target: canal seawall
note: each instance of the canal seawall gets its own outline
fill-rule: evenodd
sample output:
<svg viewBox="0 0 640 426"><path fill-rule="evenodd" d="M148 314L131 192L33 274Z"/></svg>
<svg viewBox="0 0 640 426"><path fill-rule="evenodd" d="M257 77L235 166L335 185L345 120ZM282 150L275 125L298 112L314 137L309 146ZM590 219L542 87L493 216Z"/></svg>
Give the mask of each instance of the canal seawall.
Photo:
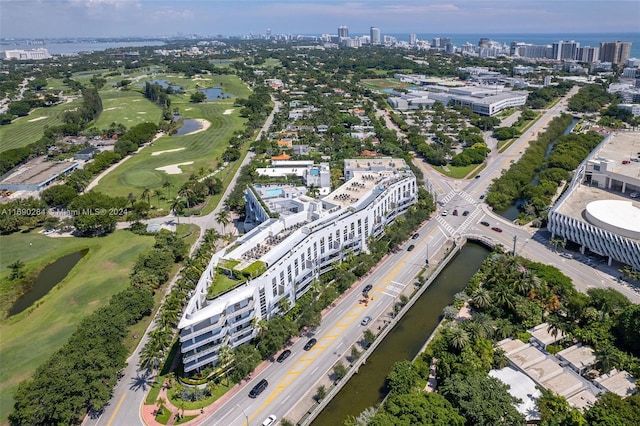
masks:
<svg viewBox="0 0 640 426"><path fill-rule="evenodd" d="M322 424L328 422L327 413L322 412L330 405L330 416L335 415L336 408L335 402L340 401L341 396L334 402L334 398L340 393L353 377L367 362L398 324L418 301L442 272L460 252L468 241L463 237L456 245L448 248L443 259L434 270L429 272L429 276L425 283L414 291L406 305L390 320L386 322L374 341L358 359L350 361L348 373L343 378L335 381L330 385L326 396L308 409L302 418L298 421L297 425L311 425L319 416ZM389 372L386 367L382 368L386 371L379 371L375 360L373 365L367 365L368 374L365 372L368 381L373 367L377 376L380 372L386 376ZM407 359L412 359L415 350L424 346L424 340L428 340L422 337L417 348L414 343ZM369 395L369 399L378 395L379 385L377 382L374 386L367 385L367 390L376 395ZM472 237L468 240L474 240L487 247L492 246L485 241L479 241ZM436 323L428 327L436 326L427 338L429 338L437 328ZM348 389L352 403L354 395L350 395L354 389ZM376 359L380 362L381 354L376 354ZM437 315L440 315L441 308L437 308ZM330 418L332 422L339 421L335 418ZM355 381L361 382L364 376ZM397 341L398 335L393 336ZM382 380L378 378L378 383Z"/></svg>

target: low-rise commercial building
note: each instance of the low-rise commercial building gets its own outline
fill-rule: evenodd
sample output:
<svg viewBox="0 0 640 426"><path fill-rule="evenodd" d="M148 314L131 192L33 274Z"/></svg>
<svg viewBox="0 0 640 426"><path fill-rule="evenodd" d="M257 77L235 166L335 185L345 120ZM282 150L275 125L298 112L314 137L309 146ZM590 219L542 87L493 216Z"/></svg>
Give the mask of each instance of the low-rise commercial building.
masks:
<svg viewBox="0 0 640 426"><path fill-rule="evenodd" d="M609 266L614 259L640 271L640 205L639 201L640 187L640 132L622 132L609 135L583 162L575 173L570 186L548 214L548 228L554 236L579 244L582 254L588 251L608 257Z"/></svg>

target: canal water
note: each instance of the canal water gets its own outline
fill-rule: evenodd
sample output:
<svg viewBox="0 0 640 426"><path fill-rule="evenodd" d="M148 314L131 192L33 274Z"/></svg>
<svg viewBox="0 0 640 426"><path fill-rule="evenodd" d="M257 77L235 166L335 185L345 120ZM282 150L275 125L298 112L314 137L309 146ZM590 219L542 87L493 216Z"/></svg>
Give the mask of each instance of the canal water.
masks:
<svg viewBox="0 0 640 426"><path fill-rule="evenodd" d="M13 316L29 308L34 303L45 295L56 285L65 278L71 270L86 253L88 253L88 248L62 257L44 268L37 277L30 290L20 297L13 305L9 311L8 316Z"/></svg>
<svg viewBox="0 0 640 426"><path fill-rule="evenodd" d="M496 213L509 220L512 221L516 220L519 216L520 212L520 208L525 204L525 200L517 200L515 203L506 209L501 211L496 211ZM580 120L575 117L562 135L568 135L575 127ZM553 141L548 147L545 154L545 158L548 158L553 148L555 141ZM538 183L538 175L537 173L532 182L534 185Z"/></svg>
<svg viewBox="0 0 640 426"><path fill-rule="evenodd" d="M340 426L350 416L357 416L368 407L374 406L382 401L388 392L385 386L385 380L395 362L405 360L412 360L435 329L442 317L442 312L445 307L453 303L455 294L463 290L471 277L475 274L489 253L489 249L474 243L467 243L416 302L373 353L344 387L312 423L312 426Z"/></svg>

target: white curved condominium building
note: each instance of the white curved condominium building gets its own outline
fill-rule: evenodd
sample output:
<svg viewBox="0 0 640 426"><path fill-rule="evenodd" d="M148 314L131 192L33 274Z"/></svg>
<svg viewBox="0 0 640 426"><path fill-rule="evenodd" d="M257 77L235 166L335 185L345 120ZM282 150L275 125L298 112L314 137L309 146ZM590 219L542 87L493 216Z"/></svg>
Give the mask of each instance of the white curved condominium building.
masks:
<svg viewBox="0 0 640 426"><path fill-rule="evenodd" d="M548 228L554 236L580 244L582 253L589 251L609 257L609 262L616 260L640 270L640 164L640 133L625 132L609 135L587 158L576 171L570 186L548 215Z"/></svg>
<svg viewBox="0 0 640 426"><path fill-rule="evenodd" d="M415 177L401 158L345 160L345 184L318 201L305 195L306 189L289 185L253 185L246 190L247 223L256 226L232 245L214 254L200 280L179 324L182 357L186 373L217 362L218 352L223 345L235 347L251 340L255 335L254 320L268 319L280 313L278 302L286 297L292 307L298 298L308 290L312 281L351 253L368 252L368 239L382 235L385 227L417 201L417 187ZM213 295L210 291L212 287L229 289Z"/></svg>

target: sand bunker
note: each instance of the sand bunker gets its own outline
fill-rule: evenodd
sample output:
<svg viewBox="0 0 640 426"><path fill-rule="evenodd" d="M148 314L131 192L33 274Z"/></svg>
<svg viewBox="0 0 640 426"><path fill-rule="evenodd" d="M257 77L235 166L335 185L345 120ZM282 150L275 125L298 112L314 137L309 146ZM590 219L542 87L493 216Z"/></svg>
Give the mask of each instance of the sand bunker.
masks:
<svg viewBox="0 0 640 426"><path fill-rule="evenodd" d="M40 116L42 117L38 117L33 119L28 120L28 122L34 122L38 121L49 118L46 116Z"/></svg>
<svg viewBox="0 0 640 426"><path fill-rule="evenodd" d="M165 173L169 174L181 174L183 173L179 166L193 164L193 160L188 162L179 163L175 164L161 167L155 169L155 170L167 172Z"/></svg>
<svg viewBox="0 0 640 426"><path fill-rule="evenodd" d="M223 114L224 115L228 115L232 113L233 113L234 109L226 109Z"/></svg>
<svg viewBox="0 0 640 426"><path fill-rule="evenodd" d="M167 150L153 152L152 151L151 156L156 156L165 153L175 152L180 151L186 149L185 147L180 147L182 148L179 148Z"/></svg>
<svg viewBox="0 0 640 426"><path fill-rule="evenodd" d="M141 111L139 112L136 113L138 114L147 114L147 112Z"/></svg>

